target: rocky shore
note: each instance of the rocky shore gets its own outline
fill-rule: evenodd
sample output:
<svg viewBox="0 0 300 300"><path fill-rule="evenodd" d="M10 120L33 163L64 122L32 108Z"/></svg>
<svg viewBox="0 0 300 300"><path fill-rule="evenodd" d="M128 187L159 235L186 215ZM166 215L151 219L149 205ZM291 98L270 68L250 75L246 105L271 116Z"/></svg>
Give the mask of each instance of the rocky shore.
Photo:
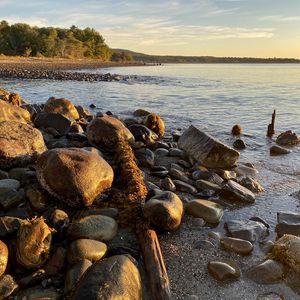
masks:
<svg viewBox="0 0 300 300"><path fill-rule="evenodd" d="M89 81L114 81L127 80L129 76L123 76L115 74L98 74L82 72L76 72L76 70L106 68L110 67L140 65L142 65L137 63L124 64L109 62L99 62L95 60L70 60L62 59L58 60L34 59L23 59L19 60L0 60L0 78L7 79L36 79L59 80Z"/></svg>
<svg viewBox="0 0 300 300"><path fill-rule="evenodd" d="M233 129L234 142L232 147L193 126L183 130L169 130L158 114L139 109L134 112L131 118L122 119L110 112L96 114L81 106L74 106L70 100L51 97L43 104L25 104L19 95L0 89L0 259L0 299L154 299L149 290L149 275L146 271L142 260L143 246L138 238L143 226L156 230L162 237L167 266L173 256L184 286L191 284L182 277L183 273L197 274L194 264L197 258L189 260L191 271L181 269L181 255L176 252L176 239L168 240L165 233L182 231L190 252L184 255L193 255L192 246L209 260L204 271L211 277L216 299L228 299L217 293L217 287L221 285L233 286L245 277L260 285L292 282L295 293L299 293L300 263L300 212L278 211L277 240L270 239L270 226L265 220L257 216L250 216L246 219L226 219L228 209L254 205L257 195L266 191L257 180L258 170L250 163L240 163L240 151L248 147L243 140L242 129L236 125ZM270 155L288 155L291 147L295 147L300 141L295 133L288 131L281 134L271 143ZM172 299L213 299L201 294L186 293L175 288L171 271L170 275ZM192 245L189 239L190 233L183 230L190 225L207 234L206 238L199 239ZM290 299L272 290L266 293L251 295L253 299ZM249 262L258 252L260 262L250 266L246 263L240 264L240 258ZM213 230L225 218L223 235ZM228 252L234 259L224 259Z"/></svg>

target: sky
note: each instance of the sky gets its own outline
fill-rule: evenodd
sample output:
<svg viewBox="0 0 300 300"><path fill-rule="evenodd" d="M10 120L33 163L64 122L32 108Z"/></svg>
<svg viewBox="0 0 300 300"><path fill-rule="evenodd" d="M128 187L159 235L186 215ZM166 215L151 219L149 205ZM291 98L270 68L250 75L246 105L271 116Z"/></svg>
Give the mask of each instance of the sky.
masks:
<svg viewBox="0 0 300 300"><path fill-rule="evenodd" d="M300 0L159 0L127 0L34 0L0 0L0 20L5 20L10 23L23 22L31 25L63 27L67 28L74 25L80 28L91 27L99 31L111 48L121 48L149 54L164 55L193 55L197 56L208 55L217 56L262 57L289 57L300 58Z"/></svg>

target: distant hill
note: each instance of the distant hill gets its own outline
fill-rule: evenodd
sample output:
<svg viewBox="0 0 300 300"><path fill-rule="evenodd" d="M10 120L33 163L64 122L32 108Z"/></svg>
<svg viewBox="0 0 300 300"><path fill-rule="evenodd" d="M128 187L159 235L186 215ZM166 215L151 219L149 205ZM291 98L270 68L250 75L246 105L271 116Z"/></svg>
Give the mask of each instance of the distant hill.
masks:
<svg viewBox="0 0 300 300"><path fill-rule="evenodd" d="M112 49L113 53L120 54L124 54L132 57L134 61L154 64L167 63L300 63L300 59L286 58L262 58L240 57L225 57L203 56L182 56L160 55L150 55L142 53L135 52L130 50L122 49Z"/></svg>

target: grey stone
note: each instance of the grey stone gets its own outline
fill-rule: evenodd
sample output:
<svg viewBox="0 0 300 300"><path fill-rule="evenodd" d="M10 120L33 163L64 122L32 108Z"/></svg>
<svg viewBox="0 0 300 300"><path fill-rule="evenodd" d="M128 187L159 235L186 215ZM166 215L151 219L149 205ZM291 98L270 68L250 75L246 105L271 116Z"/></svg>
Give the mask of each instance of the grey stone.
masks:
<svg viewBox="0 0 300 300"><path fill-rule="evenodd" d="M201 190L208 190L217 191L221 190L220 186L205 180L201 179L200 179L196 181L196 187Z"/></svg>
<svg viewBox="0 0 300 300"><path fill-rule="evenodd" d="M154 166L155 155L154 154L150 149L144 148L142 149L136 150L135 153L137 159L139 164L141 167L145 167L150 168Z"/></svg>
<svg viewBox="0 0 300 300"><path fill-rule="evenodd" d="M164 148L157 148L154 153L155 153L156 156L168 156L169 154L169 153L168 149Z"/></svg>
<svg viewBox="0 0 300 300"><path fill-rule="evenodd" d="M276 231L278 236L280 237L284 235L285 234L291 234L296 236L300 236L300 213L286 211L284 212L278 212L277 215L277 220L278 224L276 226Z"/></svg>
<svg viewBox="0 0 300 300"><path fill-rule="evenodd" d="M263 224L259 222L253 221L247 221L231 220L233 221L228 221L224 224L225 228L227 228L229 235L233 237L243 239L248 241L251 242L259 241L265 238L269 233L268 228Z"/></svg>
<svg viewBox="0 0 300 300"><path fill-rule="evenodd" d="M234 166L236 162L239 158L239 153L235 150L222 143L216 139L193 126L190 126L182 135L179 139L178 145L181 149L185 150L187 154L191 156L206 167L213 168L225 168Z"/></svg>
<svg viewBox="0 0 300 300"><path fill-rule="evenodd" d="M222 188L220 192L221 196L227 199L240 201L246 203L254 203L255 201L255 195L249 190L238 183L232 180L230 180L222 184Z"/></svg>
<svg viewBox="0 0 300 300"><path fill-rule="evenodd" d="M11 189L18 190L20 187L20 182L18 180L12 179L4 179L0 180L0 190L5 189Z"/></svg>
<svg viewBox="0 0 300 300"><path fill-rule="evenodd" d="M254 177L258 174L258 171L254 168L244 165L240 165L238 166L233 170L236 172L237 176Z"/></svg>
<svg viewBox="0 0 300 300"><path fill-rule="evenodd" d="M178 148L170 148L169 151L169 155L173 157L175 157L184 158L182 159L186 158L186 154L185 151L182 150Z"/></svg>
<svg viewBox="0 0 300 300"><path fill-rule="evenodd" d="M191 185L187 183L180 180L173 180L173 182L175 185L177 190L183 192L184 192L191 194L195 194L197 193L197 189Z"/></svg>
<svg viewBox="0 0 300 300"><path fill-rule="evenodd" d="M171 168L169 174L170 172L171 177L174 179L175 179L185 182L189 184L191 183L191 181L185 173L177 169Z"/></svg>
<svg viewBox="0 0 300 300"><path fill-rule="evenodd" d="M290 130L285 132L284 132L279 135L276 140L276 143L279 145L295 145L299 143L300 143L300 140L296 134Z"/></svg>
<svg viewBox="0 0 300 300"><path fill-rule="evenodd" d="M169 191L174 192L176 191L176 187L174 183L171 178L168 177L164 178L161 182L162 189L163 187L164 189Z"/></svg>
<svg viewBox="0 0 300 300"><path fill-rule="evenodd" d="M238 267L237 267L235 263L224 262L220 261L212 261L208 263L208 270L211 275L216 279L219 281L225 281L237 279L240 277L240 271Z"/></svg>
<svg viewBox="0 0 300 300"><path fill-rule="evenodd" d="M13 189L8 189L2 188L0 191L0 205L3 210L7 210L9 209L17 206L24 201L24 191L17 191Z"/></svg>
<svg viewBox="0 0 300 300"><path fill-rule="evenodd" d="M253 250L253 244L248 241L236 238L229 237L225 237L220 240L220 244L224 250L225 249L227 251L232 251L239 254L246 255L250 254Z"/></svg>

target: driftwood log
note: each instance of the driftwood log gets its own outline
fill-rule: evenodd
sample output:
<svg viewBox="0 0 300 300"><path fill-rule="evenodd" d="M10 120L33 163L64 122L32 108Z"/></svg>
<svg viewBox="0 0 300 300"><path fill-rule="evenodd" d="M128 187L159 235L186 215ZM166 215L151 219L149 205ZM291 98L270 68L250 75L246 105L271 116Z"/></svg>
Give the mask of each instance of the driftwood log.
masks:
<svg viewBox="0 0 300 300"><path fill-rule="evenodd" d="M148 220L143 215L142 210L142 206L145 200L147 193L147 189L144 182L141 170L138 168L133 150L127 142L119 142L117 146L115 158L118 164L120 172L119 176L123 187L122 191L119 191L114 194L112 201L117 204L120 209L119 219L122 224L131 227L137 235L142 253L148 281L149 288L151 296L151 300L167 300L171 299L168 275L166 270L159 242L155 231L150 228Z"/></svg>
<svg viewBox="0 0 300 300"><path fill-rule="evenodd" d="M272 137L275 133L275 121L276 115L276 111L275 109L272 115L272 119L271 122L268 126L267 135L269 138L273 138Z"/></svg>

